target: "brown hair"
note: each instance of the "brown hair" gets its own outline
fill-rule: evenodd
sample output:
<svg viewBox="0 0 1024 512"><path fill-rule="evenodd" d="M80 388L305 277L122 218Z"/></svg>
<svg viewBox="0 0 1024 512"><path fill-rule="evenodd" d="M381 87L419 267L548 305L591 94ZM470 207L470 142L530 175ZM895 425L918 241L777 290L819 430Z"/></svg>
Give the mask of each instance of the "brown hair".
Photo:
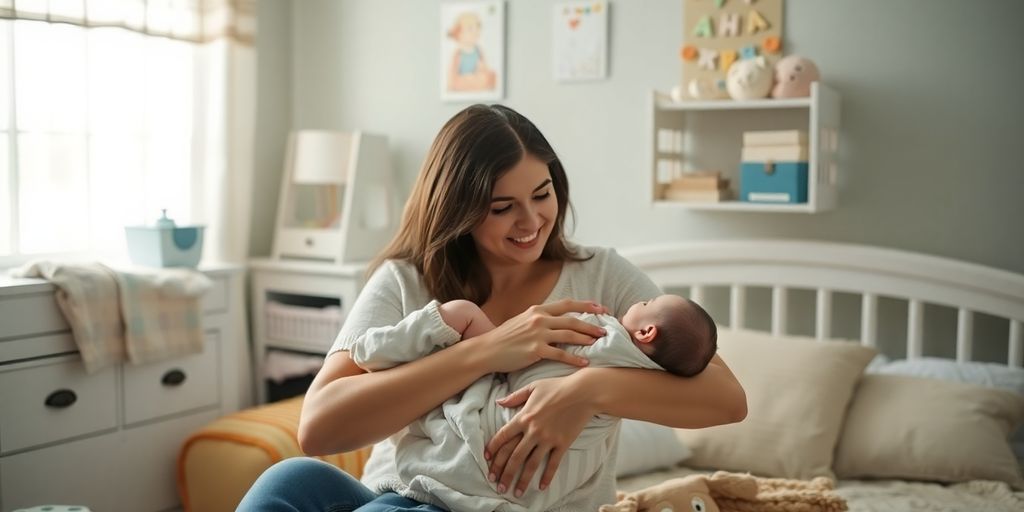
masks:
<svg viewBox="0 0 1024 512"><path fill-rule="evenodd" d="M566 244L563 231L566 209L571 208L568 198L568 182L563 166L551 146L534 124L517 112L505 106L476 104L460 111L444 125L432 143L406 205L397 234L369 267L371 273L386 259L401 259L413 264L421 274L430 294L441 302L463 298L482 305L489 298L491 289L490 275L483 266L470 233L488 216L494 183L529 153L547 164L559 209L551 234L542 251L541 259L562 261L583 259Z"/></svg>

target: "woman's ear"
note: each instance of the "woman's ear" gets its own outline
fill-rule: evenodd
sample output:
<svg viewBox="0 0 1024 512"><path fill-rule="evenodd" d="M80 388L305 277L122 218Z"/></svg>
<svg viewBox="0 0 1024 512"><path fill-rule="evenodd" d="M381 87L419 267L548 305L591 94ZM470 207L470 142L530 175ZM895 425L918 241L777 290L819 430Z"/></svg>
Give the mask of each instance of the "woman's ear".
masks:
<svg viewBox="0 0 1024 512"><path fill-rule="evenodd" d="M636 331L634 334L634 336L638 342L643 343L648 343L653 342L657 335L657 328L654 324L649 324Z"/></svg>

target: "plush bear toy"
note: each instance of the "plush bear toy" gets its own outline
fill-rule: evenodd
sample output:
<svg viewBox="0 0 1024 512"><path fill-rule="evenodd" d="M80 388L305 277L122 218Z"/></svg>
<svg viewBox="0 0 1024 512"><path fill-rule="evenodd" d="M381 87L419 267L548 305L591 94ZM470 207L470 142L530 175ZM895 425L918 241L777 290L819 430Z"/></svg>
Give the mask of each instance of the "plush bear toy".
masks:
<svg viewBox="0 0 1024 512"><path fill-rule="evenodd" d="M633 493L620 493L616 505L602 505L598 512L838 512L848 510L845 500L834 493L832 481L822 476L809 481L755 477L748 474L738 474L719 471L709 477L705 475L691 475L681 478L672 479Z"/></svg>
<svg viewBox="0 0 1024 512"><path fill-rule="evenodd" d="M820 73L814 62L806 58L794 55L790 55L781 59L776 63L771 98L790 98L810 96L810 83L820 80Z"/></svg>
<svg viewBox="0 0 1024 512"><path fill-rule="evenodd" d="M772 70L770 64L764 56L741 60L733 63L727 71L726 88L728 95L734 99L741 100L759 99L767 97L772 87Z"/></svg>

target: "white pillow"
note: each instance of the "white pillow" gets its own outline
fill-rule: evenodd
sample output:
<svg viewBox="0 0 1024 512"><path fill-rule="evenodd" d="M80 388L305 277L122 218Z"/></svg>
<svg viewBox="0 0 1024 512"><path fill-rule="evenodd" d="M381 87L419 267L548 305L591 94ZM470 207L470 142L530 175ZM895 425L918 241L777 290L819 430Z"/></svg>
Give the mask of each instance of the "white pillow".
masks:
<svg viewBox="0 0 1024 512"><path fill-rule="evenodd" d="M623 419L620 430L616 471L616 476L620 477L637 474L674 466L691 455L690 449L678 439L672 428L656 424L629 419Z"/></svg>
<svg viewBox="0 0 1024 512"><path fill-rule="evenodd" d="M968 383L987 387L1004 389L1024 395L1024 369L1014 368L999 364L978 362L959 362L950 359L930 358L925 357L911 360L895 360L876 368L869 367L867 371L873 373L922 377L957 382Z"/></svg>
<svg viewBox="0 0 1024 512"><path fill-rule="evenodd" d="M999 364L978 362L959 362L950 359L932 358L927 357L910 360L896 360L875 368L869 367L867 371L872 373L921 377L976 385L991 388L1004 389L1024 396L1024 369L1014 368ZM1018 429L1011 437L1010 443L1018 460L1024 465L1024 427Z"/></svg>

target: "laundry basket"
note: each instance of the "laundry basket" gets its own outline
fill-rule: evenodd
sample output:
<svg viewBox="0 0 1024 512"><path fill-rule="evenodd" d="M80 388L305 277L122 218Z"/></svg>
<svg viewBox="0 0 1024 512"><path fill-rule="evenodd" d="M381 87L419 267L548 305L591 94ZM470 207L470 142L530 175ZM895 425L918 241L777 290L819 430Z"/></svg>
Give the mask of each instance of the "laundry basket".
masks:
<svg viewBox="0 0 1024 512"><path fill-rule="evenodd" d="M306 343L312 345L329 344L333 341L340 329L343 319L341 306L331 305L320 307L313 307L301 305L291 305L271 300L266 302L265 309L266 332L268 338Z"/></svg>

